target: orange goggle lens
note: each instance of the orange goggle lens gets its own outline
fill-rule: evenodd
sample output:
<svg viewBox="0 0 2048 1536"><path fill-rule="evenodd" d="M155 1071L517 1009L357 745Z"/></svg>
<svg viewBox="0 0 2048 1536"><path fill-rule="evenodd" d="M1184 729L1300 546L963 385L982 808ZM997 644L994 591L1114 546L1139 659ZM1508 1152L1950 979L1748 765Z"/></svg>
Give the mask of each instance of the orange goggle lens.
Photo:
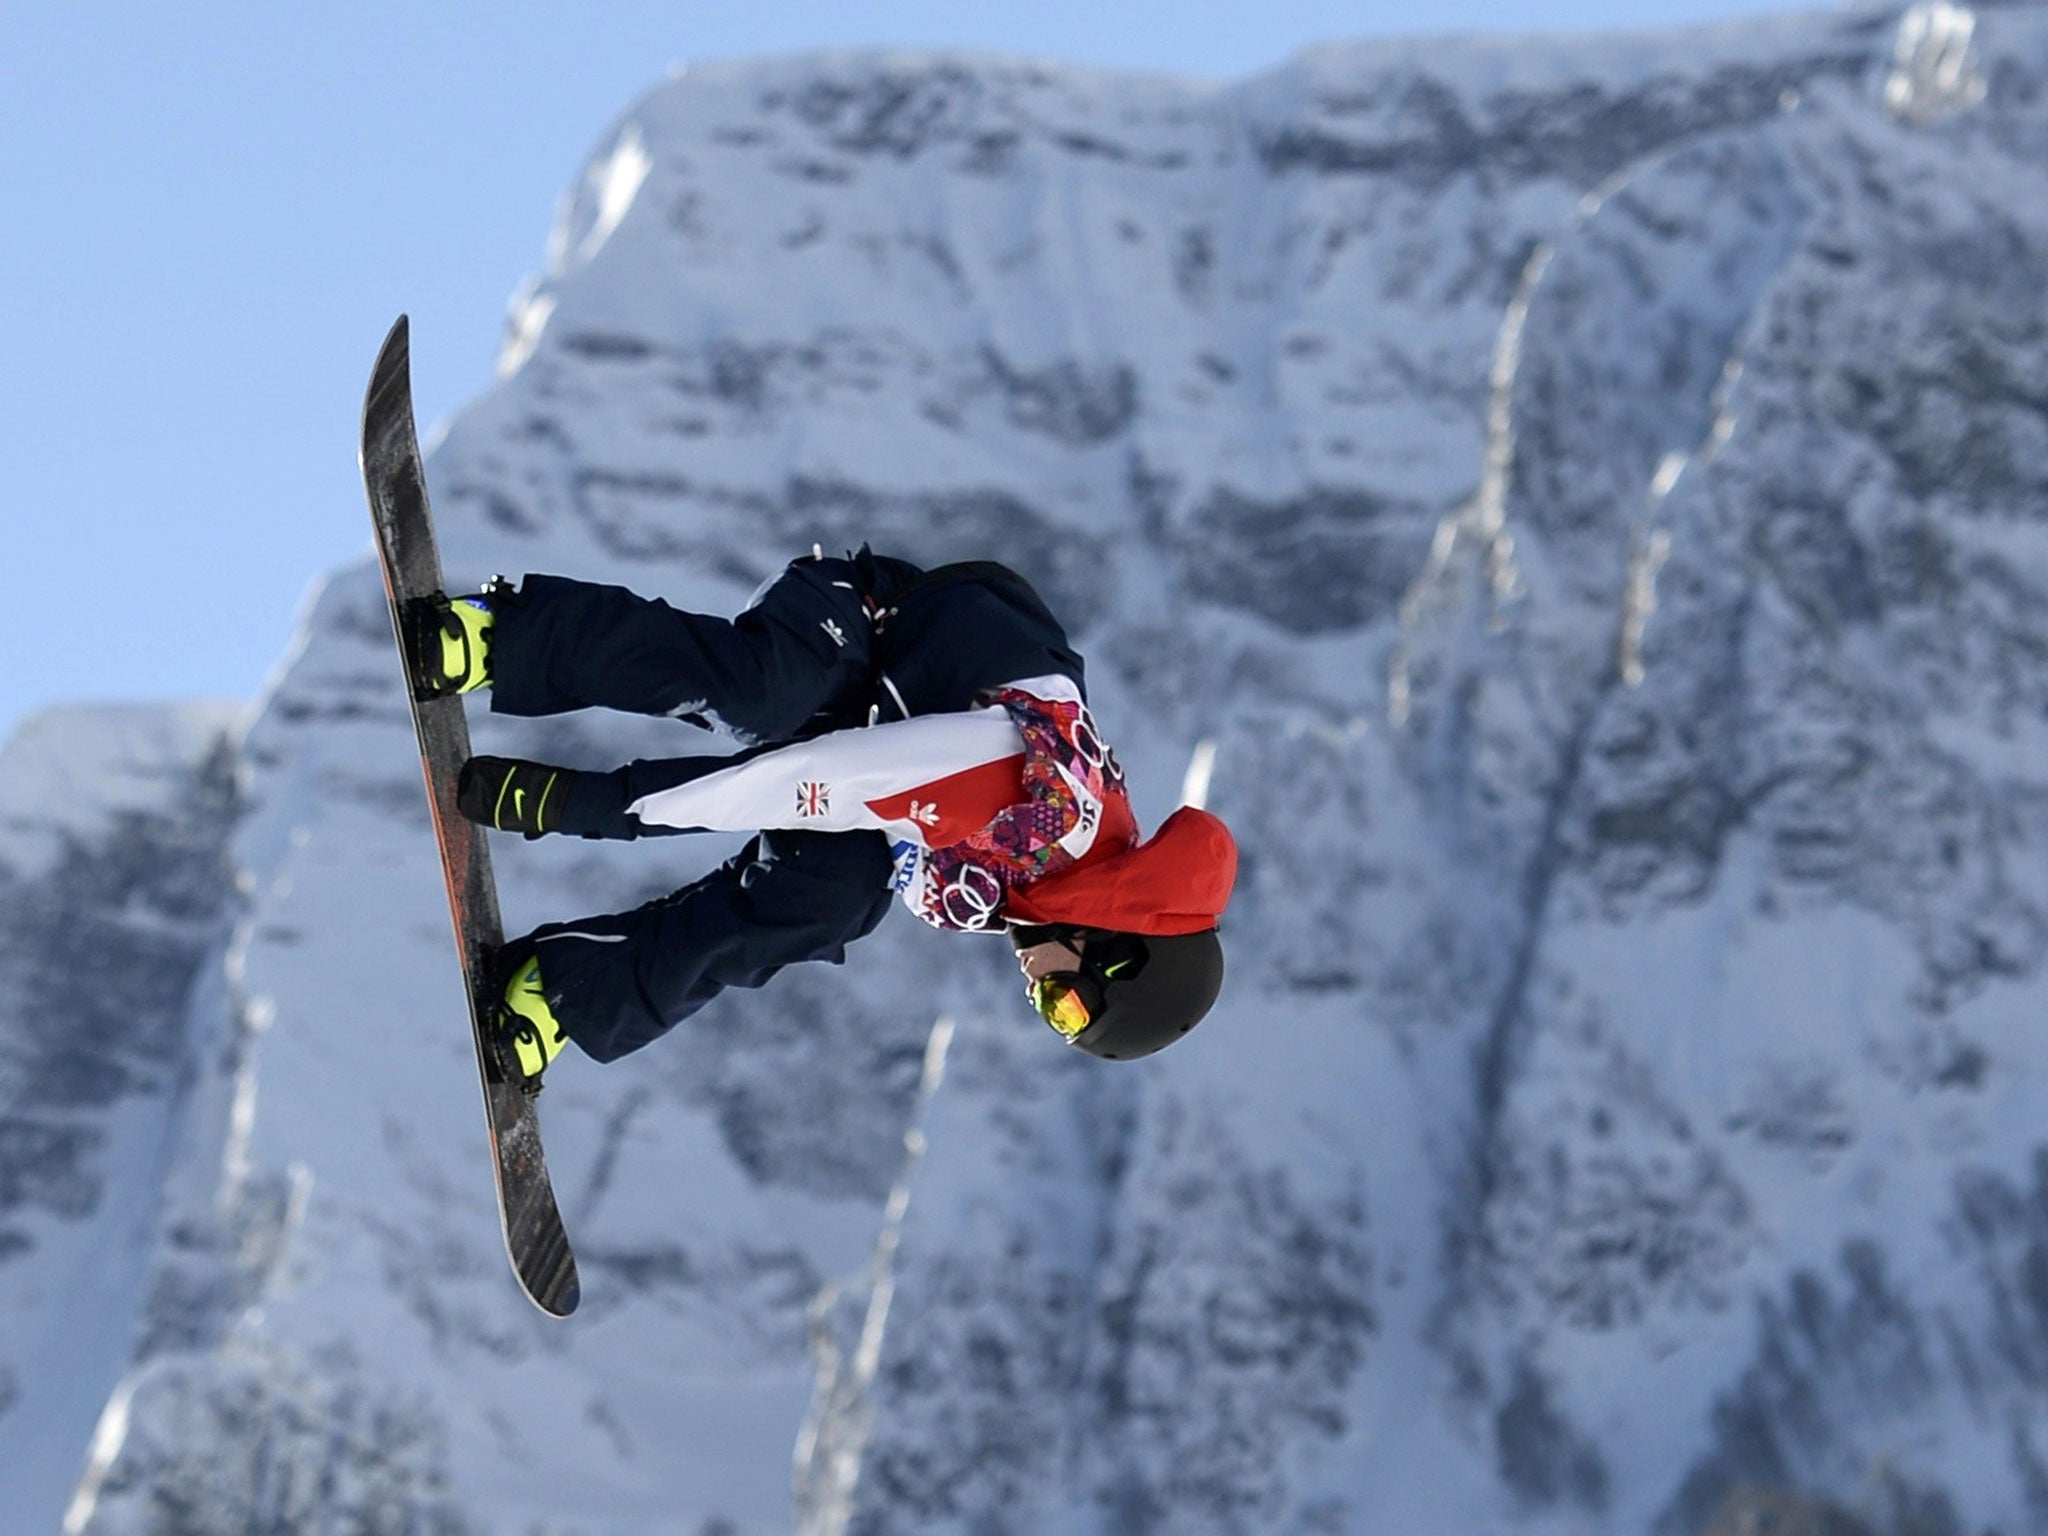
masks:
<svg viewBox="0 0 2048 1536"><path fill-rule="evenodd" d="M1031 985L1030 996L1034 1007L1050 1026L1066 1038L1073 1039L1086 1029L1093 1020L1093 1012L1072 976L1055 975L1042 978Z"/></svg>

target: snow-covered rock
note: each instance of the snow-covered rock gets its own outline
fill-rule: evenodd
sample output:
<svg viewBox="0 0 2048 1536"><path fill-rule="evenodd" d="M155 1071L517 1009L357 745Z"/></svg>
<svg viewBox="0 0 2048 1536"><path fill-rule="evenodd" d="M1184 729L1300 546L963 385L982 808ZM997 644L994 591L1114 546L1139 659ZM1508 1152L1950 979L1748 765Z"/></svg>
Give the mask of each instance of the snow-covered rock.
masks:
<svg viewBox="0 0 2048 1536"><path fill-rule="evenodd" d="M67 1528L81 1535L285 1528L581 1533L1528 1533L1687 1536L1771 1518L1960 1536L2048 1525L2048 1177L2032 1113L2048 1009L2048 335L2034 289L2048 259L2048 6L1919 4L1613 39L1424 41L1329 48L1227 87L950 55L832 54L687 72L639 101L606 135L511 318L498 386L451 422L429 465L451 576L558 569L725 611L811 544L1013 563L1069 618L1148 827L1199 759L1245 850L1224 1003L1185 1047L1130 1071L1065 1054L1020 1008L1004 950L891 921L840 970L810 966L709 1009L627 1064L559 1067L542 1109L587 1301L565 1326L533 1315L502 1271L442 900L376 577L365 565L333 573L244 749L251 799L232 846L250 894L239 932L185 1026L194 1051L146 1292L117 1322L139 1341L85 1459ZM646 900L711 865L725 845L507 846L501 866L510 926ZM706 746L673 723L478 720L483 747L593 766Z"/></svg>
<svg viewBox="0 0 2048 1536"><path fill-rule="evenodd" d="M214 705L54 708L25 720L0 747L0 1141L0 1403L0 1531L55 1531L77 1479L81 1450L136 1346L155 1242L198 1052L193 1020L219 1011L218 955L235 897L225 843L236 812L235 711Z"/></svg>

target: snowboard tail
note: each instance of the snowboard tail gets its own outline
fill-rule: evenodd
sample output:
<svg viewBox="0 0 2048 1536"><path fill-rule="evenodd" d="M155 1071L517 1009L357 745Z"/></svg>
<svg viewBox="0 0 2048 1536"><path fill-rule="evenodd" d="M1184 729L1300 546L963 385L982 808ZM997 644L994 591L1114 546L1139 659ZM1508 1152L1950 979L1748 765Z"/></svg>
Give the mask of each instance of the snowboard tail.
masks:
<svg viewBox="0 0 2048 1536"><path fill-rule="evenodd" d="M485 832L462 817L455 802L458 773L472 751L461 697L419 698L406 638L415 606L442 591L442 576L414 420L409 367L409 325L402 315L386 339L371 378L363 415L361 464L447 889L483 1095L504 1239L513 1271L528 1295L544 1312L562 1318L575 1310L580 1294L576 1265L549 1179L533 1095L508 1078L486 1037L485 1024L494 1001L486 993L504 936Z"/></svg>

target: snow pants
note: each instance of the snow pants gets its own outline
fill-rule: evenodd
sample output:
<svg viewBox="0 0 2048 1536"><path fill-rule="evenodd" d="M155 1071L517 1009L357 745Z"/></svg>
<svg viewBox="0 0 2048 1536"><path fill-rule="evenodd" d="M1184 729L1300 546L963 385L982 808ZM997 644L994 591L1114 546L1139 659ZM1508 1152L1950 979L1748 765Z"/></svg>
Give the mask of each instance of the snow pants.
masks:
<svg viewBox="0 0 2048 1536"><path fill-rule="evenodd" d="M688 613L620 588L531 575L494 618L492 708L499 713L535 717L595 706L726 726L744 741L761 748L867 723L874 676L869 623L853 561L817 559L794 563L734 620ZM732 860L692 884L636 910L544 925L514 944L532 944L551 1008L571 1040L598 1061L612 1061L651 1042L729 987L760 987L785 966L806 961L843 962L846 945L874 930L891 904L891 849L882 833L779 830L760 833ZM730 759L706 757L707 771Z"/></svg>

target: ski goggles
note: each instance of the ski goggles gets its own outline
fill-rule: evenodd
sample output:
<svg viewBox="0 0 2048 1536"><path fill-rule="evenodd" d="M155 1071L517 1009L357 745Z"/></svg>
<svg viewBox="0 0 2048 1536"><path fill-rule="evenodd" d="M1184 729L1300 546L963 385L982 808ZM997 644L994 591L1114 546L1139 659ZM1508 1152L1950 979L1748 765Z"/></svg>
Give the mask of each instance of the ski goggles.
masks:
<svg viewBox="0 0 2048 1536"><path fill-rule="evenodd" d="M1082 935L1081 970L1052 973L1032 983L1027 992L1032 1005L1047 1024L1067 1039L1072 1041L1102 1017L1108 1005L1107 988L1111 982L1135 978L1143 969L1149 954L1143 939L1129 934L1099 932Z"/></svg>
<svg viewBox="0 0 2048 1536"><path fill-rule="evenodd" d="M1065 1038L1072 1040L1088 1028L1103 1011L1102 990L1080 973L1055 973L1039 979L1029 989L1030 1001L1043 1020Z"/></svg>

